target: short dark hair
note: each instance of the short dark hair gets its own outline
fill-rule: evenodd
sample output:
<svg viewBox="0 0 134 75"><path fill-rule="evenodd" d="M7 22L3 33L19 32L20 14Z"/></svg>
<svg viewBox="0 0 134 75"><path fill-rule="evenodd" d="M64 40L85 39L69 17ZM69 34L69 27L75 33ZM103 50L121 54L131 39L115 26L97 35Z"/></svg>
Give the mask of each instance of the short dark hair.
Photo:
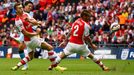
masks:
<svg viewBox="0 0 134 75"><path fill-rule="evenodd" d="M14 6L15 11L16 10L17 6L22 5L21 3L16 3Z"/></svg>
<svg viewBox="0 0 134 75"><path fill-rule="evenodd" d="M87 10L83 10L81 14L81 17L86 16L91 16L90 12Z"/></svg>
<svg viewBox="0 0 134 75"><path fill-rule="evenodd" d="M32 5L34 4L30 1L26 1L24 5L25 6L29 5L27 4L32 4Z"/></svg>

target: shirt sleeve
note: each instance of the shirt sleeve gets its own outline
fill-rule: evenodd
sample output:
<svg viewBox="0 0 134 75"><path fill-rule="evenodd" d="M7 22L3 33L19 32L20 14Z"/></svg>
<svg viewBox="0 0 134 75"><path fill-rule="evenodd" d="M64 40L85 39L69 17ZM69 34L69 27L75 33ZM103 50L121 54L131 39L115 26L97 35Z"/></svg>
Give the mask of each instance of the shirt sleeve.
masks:
<svg viewBox="0 0 134 75"><path fill-rule="evenodd" d="M88 24L85 24L84 29L85 29L84 34L84 36L89 36L90 32L89 34L90 28Z"/></svg>

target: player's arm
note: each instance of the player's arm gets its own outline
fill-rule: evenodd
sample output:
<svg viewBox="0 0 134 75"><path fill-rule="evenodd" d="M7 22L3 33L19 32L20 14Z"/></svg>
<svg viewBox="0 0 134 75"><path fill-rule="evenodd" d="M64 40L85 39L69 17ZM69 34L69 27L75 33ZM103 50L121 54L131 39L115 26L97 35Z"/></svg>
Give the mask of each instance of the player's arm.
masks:
<svg viewBox="0 0 134 75"><path fill-rule="evenodd" d="M25 20L32 24L33 25L41 25L43 23L40 21L38 21L33 18L28 18L28 16Z"/></svg>
<svg viewBox="0 0 134 75"><path fill-rule="evenodd" d="M71 31L70 29L69 33L65 36L65 41L68 41L69 36L70 38Z"/></svg>
<svg viewBox="0 0 134 75"><path fill-rule="evenodd" d="M86 41L88 45L89 45L95 50L99 49L98 48L95 44L93 44L91 39L90 36L85 36L84 40Z"/></svg>
<svg viewBox="0 0 134 75"><path fill-rule="evenodd" d="M68 41L69 36L70 38L71 31L71 29L67 35L65 35L65 39L63 40L64 41L60 43L59 47L63 48L67 45Z"/></svg>
<svg viewBox="0 0 134 75"><path fill-rule="evenodd" d="M24 28L21 32L25 35L29 37L31 37L35 36L39 34L39 32L31 32L33 33L26 31Z"/></svg>
<svg viewBox="0 0 134 75"><path fill-rule="evenodd" d="M94 44L93 44L89 34L91 33L89 33L90 29L90 26L89 25L85 25L85 26L84 39L87 44L90 45L95 51L97 48L98 47Z"/></svg>

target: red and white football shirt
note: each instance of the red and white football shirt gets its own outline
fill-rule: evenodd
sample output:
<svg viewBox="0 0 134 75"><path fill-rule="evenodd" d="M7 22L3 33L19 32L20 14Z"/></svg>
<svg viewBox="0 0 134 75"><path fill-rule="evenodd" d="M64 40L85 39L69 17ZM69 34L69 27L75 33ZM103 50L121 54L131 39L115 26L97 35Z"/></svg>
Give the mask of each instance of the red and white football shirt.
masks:
<svg viewBox="0 0 134 75"><path fill-rule="evenodd" d="M23 25L23 27L24 27L26 31L31 32L33 32L32 27L32 25L24 19L29 18L31 18L29 14L27 13L23 13L23 15L21 16L16 16L15 21L15 25ZM30 41L30 38L29 37L24 35L24 41Z"/></svg>
<svg viewBox="0 0 134 75"><path fill-rule="evenodd" d="M72 24L72 29L71 27L72 30L71 31L70 40L68 40L72 43L79 44L84 44L84 36L88 36L89 34L89 29L90 29L89 25L80 18L78 19Z"/></svg>

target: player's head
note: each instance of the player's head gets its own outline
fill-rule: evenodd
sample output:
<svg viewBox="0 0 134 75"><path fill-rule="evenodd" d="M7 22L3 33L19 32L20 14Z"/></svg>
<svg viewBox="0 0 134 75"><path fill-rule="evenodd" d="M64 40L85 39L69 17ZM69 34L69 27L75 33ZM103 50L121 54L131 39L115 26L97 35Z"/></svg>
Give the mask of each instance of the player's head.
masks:
<svg viewBox="0 0 134 75"><path fill-rule="evenodd" d="M26 1L24 5L25 11L29 13L33 8L33 3L30 1Z"/></svg>
<svg viewBox="0 0 134 75"><path fill-rule="evenodd" d="M87 22L89 21L89 17L91 16L90 12L87 10L83 10L80 16L81 16L82 19Z"/></svg>
<svg viewBox="0 0 134 75"><path fill-rule="evenodd" d="M16 9L17 14L19 14L23 13L23 7L21 3L16 3L14 6L15 11Z"/></svg>

